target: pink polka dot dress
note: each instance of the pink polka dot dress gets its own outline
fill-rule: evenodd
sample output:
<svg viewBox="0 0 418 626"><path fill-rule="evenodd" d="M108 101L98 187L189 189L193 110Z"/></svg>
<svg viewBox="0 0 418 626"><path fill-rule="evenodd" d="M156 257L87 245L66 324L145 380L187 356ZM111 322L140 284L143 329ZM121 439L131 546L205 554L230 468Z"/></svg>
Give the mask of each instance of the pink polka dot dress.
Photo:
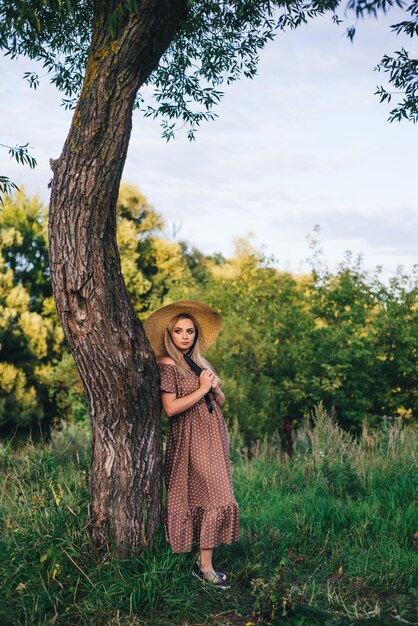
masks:
<svg viewBox="0 0 418 626"><path fill-rule="evenodd" d="M164 472L164 476L167 488L167 503L163 513L165 535L174 553L188 552L195 548L214 548L221 544L229 544L239 539L240 511L233 492L229 454L229 437L223 415L214 395L210 390L214 412L209 413L204 397L182 413L171 417L167 435ZM176 365L159 362L161 390L176 394L176 398L188 395L199 388L199 377L191 370L182 378Z"/></svg>

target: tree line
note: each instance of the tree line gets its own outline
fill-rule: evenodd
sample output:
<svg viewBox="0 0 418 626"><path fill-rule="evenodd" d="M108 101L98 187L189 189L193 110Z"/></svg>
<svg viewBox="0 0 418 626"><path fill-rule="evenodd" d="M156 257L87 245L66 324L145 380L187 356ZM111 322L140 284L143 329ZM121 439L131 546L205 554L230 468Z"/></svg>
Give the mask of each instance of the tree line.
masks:
<svg viewBox="0 0 418 626"><path fill-rule="evenodd" d="M231 427L238 428L247 442L277 433L286 441L319 401L335 413L338 422L346 429L358 433L364 421L376 426L386 417L402 416L408 422L415 423L418 413L417 376L418 314L417 308L418 278L416 267L409 276L400 269L385 284L378 271L372 274L364 270L361 260L348 253L335 273L327 269L318 245L314 242L310 274L296 275L277 269L275 259L267 257L245 240L237 240L233 257L227 260L222 254L205 255L186 241L170 241L164 234L165 222L135 186L123 184L117 202L117 229L123 276L139 319L143 321L153 309L171 300L184 298L201 299L217 309L222 315L224 329L207 355L222 378L226 397L225 415ZM41 422L46 429L60 420L73 421L88 419L87 398L57 316L52 294L47 248L47 210L37 197L28 197L23 189L6 199L0 214L0 427L4 431Z"/></svg>

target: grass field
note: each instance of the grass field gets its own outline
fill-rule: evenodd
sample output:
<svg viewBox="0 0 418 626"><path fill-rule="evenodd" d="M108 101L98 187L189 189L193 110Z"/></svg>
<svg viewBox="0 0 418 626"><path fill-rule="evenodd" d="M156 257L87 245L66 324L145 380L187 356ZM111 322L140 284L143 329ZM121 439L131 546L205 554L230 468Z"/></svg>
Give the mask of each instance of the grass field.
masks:
<svg viewBox="0 0 418 626"><path fill-rule="evenodd" d="M9 444L0 444L0 532L0 626L57 624L144 625L226 625L278 624L340 626L363 623L372 625L416 623L415 573L417 568L416 535L417 434L398 420L375 433L365 429L356 442L334 424L320 406L316 409L314 430L307 426L299 431L292 460L283 455L274 438L257 443L251 451L245 450L235 429L231 433L231 454L235 494L241 510L241 541L215 550L215 566L230 575L231 589L223 591L211 589L190 575L194 554L172 555L160 528L153 544L141 556L118 562L105 554L99 563L91 555L86 537L89 436L83 426L71 426L54 435L50 444L27 444L14 451Z"/></svg>

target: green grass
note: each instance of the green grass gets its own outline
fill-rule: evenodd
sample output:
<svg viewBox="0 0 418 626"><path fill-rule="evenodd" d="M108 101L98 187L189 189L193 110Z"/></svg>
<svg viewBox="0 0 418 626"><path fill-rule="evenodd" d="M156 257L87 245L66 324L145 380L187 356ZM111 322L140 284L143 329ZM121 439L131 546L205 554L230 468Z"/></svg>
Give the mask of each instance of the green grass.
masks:
<svg viewBox="0 0 418 626"><path fill-rule="evenodd" d="M14 451L7 445L0 446L0 531L0 625L89 624L158 625L213 625L277 624L343 626L360 623L377 624L413 623L416 553L414 549L417 440L415 432L397 423L376 434L365 430L357 443L340 431L319 406L316 413L316 428L312 433L308 427L298 433L294 458L288 459L273 442L258 443L249 461L236 431L231 439L234 491L241 510L241 541L215 550L215 565L230 575L232 589L220 592L206 587L190 576L193 554L173 555L160 528L152 545L141 556L118 561L107 555L97 561L89 548L85 528L87 506L88 432L76 425L56 434L49 445L29 444Z"/></svg>

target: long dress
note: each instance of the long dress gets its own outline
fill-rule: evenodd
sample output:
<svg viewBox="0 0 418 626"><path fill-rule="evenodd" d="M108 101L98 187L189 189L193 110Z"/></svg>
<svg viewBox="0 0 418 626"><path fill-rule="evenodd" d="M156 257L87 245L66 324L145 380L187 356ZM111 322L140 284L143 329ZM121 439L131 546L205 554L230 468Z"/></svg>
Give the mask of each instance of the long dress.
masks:
<svg viewBox="0 0 418 626"><path fill-rule="evenodd" d="M171 417L167 435L164 468L164 477L167 489L167 503L163 510L163 520L166 539L174 553L188 552L197 547L204 548L214 548L221 544L229 544L239 539L240 511L233 492L229 453L229 436L222 412L214 394L210 391L214 412L209 413L204 397L182 413ZM162 391L175 393L177 398L188 395L200 387L199 378L191 369L183 380L176 365L159 363L160 373L160 387Z"/></svg>

